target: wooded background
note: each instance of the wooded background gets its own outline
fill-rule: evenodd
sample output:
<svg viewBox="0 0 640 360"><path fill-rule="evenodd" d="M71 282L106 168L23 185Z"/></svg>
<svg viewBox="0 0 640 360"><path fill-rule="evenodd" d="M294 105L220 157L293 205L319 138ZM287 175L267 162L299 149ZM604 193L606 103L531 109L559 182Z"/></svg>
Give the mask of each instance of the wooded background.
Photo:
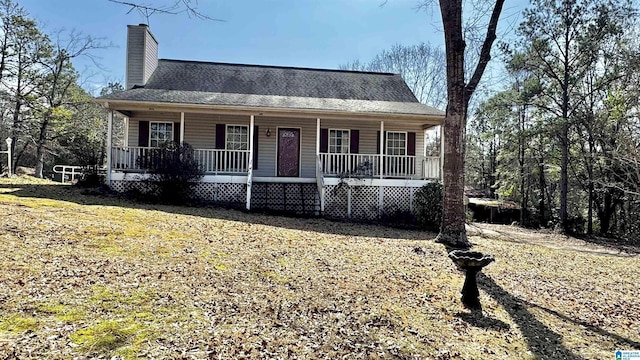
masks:
<svg viewBox="0 0 640 360"><path fill-rule="evenodd" d="M628 242L640 242L640 121L638 117L638 99L640 95L640 30L632 3L620 0L533 0L522 16L523 21L494 48L491 75L483 80L470 103L466 133L466 185L491 198L516 201L522 209L520 224L531 227L556 227L566 219L566 231L576 234L597 234ZM89 165L104 164L106 156L106 111L91 100L94 95L82 88L81 77L71 63L77 57L92 57L109 46L109 42L73 31L48 33L14 0L0 0L0 137L3 150L7 136L13 139L13 168L20 166L34 168L36 177L46 176L54 164ZM439 47L423 43L412 45L395 45L372 59L350 61L339 68L400 73L421 102L443 109L447 105L445 51ZM465 60L473 64L479 57L472 26L465 32L467 44ZM107 83L100 95L122 90L122 84ZM437 133L428 133L431 153L439 149ZM122 140L122 122L116 119L115 144Z"/></svg>

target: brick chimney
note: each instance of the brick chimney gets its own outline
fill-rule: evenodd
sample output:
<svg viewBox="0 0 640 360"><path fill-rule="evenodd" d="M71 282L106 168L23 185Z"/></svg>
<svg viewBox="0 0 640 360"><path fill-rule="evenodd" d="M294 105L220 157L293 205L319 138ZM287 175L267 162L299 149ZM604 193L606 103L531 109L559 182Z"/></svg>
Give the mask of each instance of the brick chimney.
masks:
<svg viewBox="0 0 640 360"><path fill-rule="evenodd" d="M126 89L130 89L136 86L144 86L157 66L158 62L158 42L150 31L148 25L143 24L137 25L128 25L127 40L126 65Z"/></svg>

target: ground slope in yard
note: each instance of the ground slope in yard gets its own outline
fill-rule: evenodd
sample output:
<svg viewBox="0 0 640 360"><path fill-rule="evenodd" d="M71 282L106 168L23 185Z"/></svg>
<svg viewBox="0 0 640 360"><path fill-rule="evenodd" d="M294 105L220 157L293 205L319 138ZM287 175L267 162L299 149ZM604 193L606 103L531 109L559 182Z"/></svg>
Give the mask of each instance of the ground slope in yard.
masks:
<svg viewBox="0 0 640 360"><path fill-rule="evenodd" d="M458 299L464 278L447 257L443 247L433 242L434 234L310 219L297 219L243 213L229 210L137 204L115 198L86 195L68 186L22 178L0 181L0 359L95 357L204 358L359 358L507 359L520 358L612 358L615 349L640 349L639 258L603 248L582 245L579 241L551 235L510 233L514 228L474 227L471 239L477 249L497 256L497 261L486 268L480 279L484 318L464 310Z"/></svg>

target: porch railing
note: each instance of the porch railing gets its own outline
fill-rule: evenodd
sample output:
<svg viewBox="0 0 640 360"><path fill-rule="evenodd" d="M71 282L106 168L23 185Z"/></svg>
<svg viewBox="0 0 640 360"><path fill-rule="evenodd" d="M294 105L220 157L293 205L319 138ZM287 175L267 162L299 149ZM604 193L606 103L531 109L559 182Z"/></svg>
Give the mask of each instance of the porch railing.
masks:
<svg viewBox="0 0 640 360"><path fill-rule="evenodd" d="M216 174L224 174L247 173L248 169L249 150L203 149L194 149L194 157L205 173ZM148 147L112 147L112 170L137 171L143 171L148 169L149 165L149 159L153 159L154 153L158 151L158 148Z"/></svg>
<svg viewBox="0 0 640 360"><path fill-rule="evenodd" d="M328 176L363 177L406 178L434 179L440 177L440 162L439 157L429 157L401 155L359 154L345 154L321 153L320 158L323 174Z"/></svg>
<svg viewBox="0 0 640 360"><path fill-rule="evenodd" d="M216 174L223 173L248 173L249 155L249 150L235 150L213 149L195 149L194 154L196 161L201 165L204 172Z"/></svg>
<svg viewBox="0 0 640 360"><path fill-rule="evenodd" d="M320 162L324 176L369 177L379 176L379 161L380 155L374 154L350 154L328 153L320 153Z"/></svg>
<svg viewBox="0 0 640 360"><path fill-rule="evenodd" d="M429 157L424 157L422 161L422 177L426 179L440 179L441 175L441 168L440 161L441 161L440 157L434 156Z"/></svg>

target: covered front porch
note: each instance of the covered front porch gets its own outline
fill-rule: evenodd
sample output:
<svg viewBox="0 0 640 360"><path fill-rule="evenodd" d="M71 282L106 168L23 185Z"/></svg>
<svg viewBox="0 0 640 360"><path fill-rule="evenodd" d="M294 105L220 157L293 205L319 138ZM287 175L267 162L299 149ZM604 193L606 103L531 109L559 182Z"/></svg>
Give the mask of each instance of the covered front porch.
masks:
<svg viewBox="0 0 640 360"><path fill-rule="evenodd" d="M436 126L440 120L409 119L333 116L311 118L304 114L273 114L192 110L178 111L167 109L139 108L117 109L124 115L124 137L114 144L112 135L114 112L109 112L108 182L117 182L116 188L125 189L124 183L138 181L147 177L152 162L164 142L171 141L190 144L193 149L193 156L205 174L197 191L203 198L238 202L241 198L249 210L258 198L270 201L272 192L283 193L276 198L285 203L297 193L301 194L303 206L312 197L319 213L325 213L325 203L339 203L329 191L342 182L347 182L352 186L370 189L377 188L374 203L378 204L389 203L392 192L383 188L411 188L410 193L429 181L440 179L442 160L438 153L439 146L425 136L425 131ZM345 214L351 214L351 206L344 205ZM295 187L266 184L300 184ZM356 201L355 193L350 198Z"/></svg>
<svg viewBox="0 0 640 360"><path fill-rule="evenodd" d="M124 119L125 134L122 142L111 146L109 166L112 172L126 172L143 173L149 169L152 159L162 143L171 140L181 143L189 143L194 149L193 156L206 175L249 175L271 177L313 178L320 177L430 180L440 178L441 156L426 151L428 140L425 136L425 130L434 124L396 124L392 119L375 121L369 120L278 117L255 115L248 116L175 112L154 113L147 112L126 112L131 116Z"/></svg>
<svg viewBox="0 0 640 360"><path fill-rule="evenodd" d="M381 154L358 154L318 153L318 161L320 165L320 173L325 177L400 179L440 179L440 157L432 156L389 155ZM249 173L249 159L251 152L247 150L206 149L194 149L194 157L206 175L234 175L241 174L245 175ZM113 146L111 151L112 161L111 170L121 172L145 172L151 164L148 159L152 159L159 148L155 147L123 146ZM418 174L416 169L421 169Z"/></svg>

